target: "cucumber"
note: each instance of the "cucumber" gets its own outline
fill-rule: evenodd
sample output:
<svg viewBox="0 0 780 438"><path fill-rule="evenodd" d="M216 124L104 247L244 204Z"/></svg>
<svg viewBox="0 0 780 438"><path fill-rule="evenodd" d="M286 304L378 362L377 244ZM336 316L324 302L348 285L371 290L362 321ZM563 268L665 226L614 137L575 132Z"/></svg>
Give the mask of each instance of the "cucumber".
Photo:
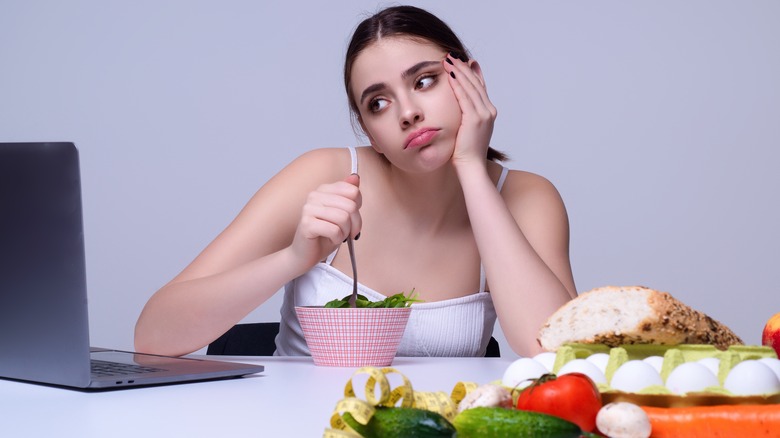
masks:
<svg viewBox="0 0 780 438"><path fill-rule="evenodd" d="M441 438L445 437L450 438L455 437L456 429L448 420L439 413L422 409L394 407L390 408L378 407L366 426L360 424L347 412L343 416L346 423L365 438Z"/></svg>
<svg viewBox="0 0 780 438"><path fill-rule="evenodd" d="M498 438L577 438L584 434L579 426L566 420L553 416L541 413L496 407L476 407L462 411L456 416L453 423L457 430L457 438L481 438L485 437Z"/></svg>

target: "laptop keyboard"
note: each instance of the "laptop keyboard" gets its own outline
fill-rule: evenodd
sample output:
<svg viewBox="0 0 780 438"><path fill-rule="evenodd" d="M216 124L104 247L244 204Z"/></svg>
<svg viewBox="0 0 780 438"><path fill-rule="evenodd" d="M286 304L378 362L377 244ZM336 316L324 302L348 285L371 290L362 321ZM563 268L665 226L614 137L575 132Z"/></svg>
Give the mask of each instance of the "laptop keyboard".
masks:
<svg viewBox="0 0 780 438"><path fill-rule="evenodd" d="M166 371L163 369L139 365L102 361L93 359L91 362L91 374L96 377L115 376L147 373L151 372Z"/></svg>

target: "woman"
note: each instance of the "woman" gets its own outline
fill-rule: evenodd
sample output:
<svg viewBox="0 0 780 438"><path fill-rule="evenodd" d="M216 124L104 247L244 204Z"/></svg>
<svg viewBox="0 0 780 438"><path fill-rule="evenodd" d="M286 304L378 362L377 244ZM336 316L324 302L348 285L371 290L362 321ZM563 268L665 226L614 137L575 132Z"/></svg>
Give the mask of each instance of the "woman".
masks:
<svg viewBox="0 0 780 438"><path fill-rule="evenodd" d="M500 164L503 154L489 147L496 111L488 97L480 65L466 56L466 49L447 25L422 9L404 6L387 8L362 22L356 29L347 51L344 74L346 89L354 119L370 141L370 147L315 150L300 156L260 188L237 217L193 262L149 300L136 325L136 349L174 356L196 351L215 339L284 286L285 292L277 355L308 354L293 307L323 303L349 294L351 285L349 256L343 241L354 237L363 294L372 299L414 290L424 302L415 305L398 355L483 356L497 316L512 350L525 357L540 351L534 336L548 315L576 295L568 254L568 217L557 190L545 178L526 172L507 169Z"/></svg>

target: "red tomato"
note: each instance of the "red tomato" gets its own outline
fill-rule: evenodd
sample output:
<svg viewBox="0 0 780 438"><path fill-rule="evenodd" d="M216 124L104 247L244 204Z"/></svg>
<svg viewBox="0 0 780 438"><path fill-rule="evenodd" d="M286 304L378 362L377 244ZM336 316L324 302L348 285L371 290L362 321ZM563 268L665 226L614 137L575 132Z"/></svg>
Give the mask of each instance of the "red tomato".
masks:
<svg viewBox="0 0 780 438"><path fill-rule="evenodd" d="M601 395L593 381L586 375L579 373L569 373L557 377L552 374L544 375L522 391L517 400L517 409L545 413L559 417L575 423L584 431L591 432L595 429L596 417L602 405Z"/></svg>

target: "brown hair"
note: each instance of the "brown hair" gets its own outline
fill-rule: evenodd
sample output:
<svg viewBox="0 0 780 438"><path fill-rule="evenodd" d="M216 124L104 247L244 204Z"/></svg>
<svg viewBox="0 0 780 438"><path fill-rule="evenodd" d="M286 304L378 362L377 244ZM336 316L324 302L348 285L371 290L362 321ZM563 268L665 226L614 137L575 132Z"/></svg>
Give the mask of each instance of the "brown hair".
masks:
<svg viewBox="0 0 780 438"><path fill-rule="evenodd" d="M395 6L384 9L361 22L356 28L347 49L344 68L344 82L351 111L351 116L355 127L360 126L357 122L359 111L350 86L352 66L358 55L369 46L384 37L401 36L425 40L437 45L447 52L452 52L459 55L464 61L469 58L469 54L460 40L447 24L434 15L422 9L411 6ZM487 159L493 161L504 161L508 158L504 153L488 147Z"/></svg>

